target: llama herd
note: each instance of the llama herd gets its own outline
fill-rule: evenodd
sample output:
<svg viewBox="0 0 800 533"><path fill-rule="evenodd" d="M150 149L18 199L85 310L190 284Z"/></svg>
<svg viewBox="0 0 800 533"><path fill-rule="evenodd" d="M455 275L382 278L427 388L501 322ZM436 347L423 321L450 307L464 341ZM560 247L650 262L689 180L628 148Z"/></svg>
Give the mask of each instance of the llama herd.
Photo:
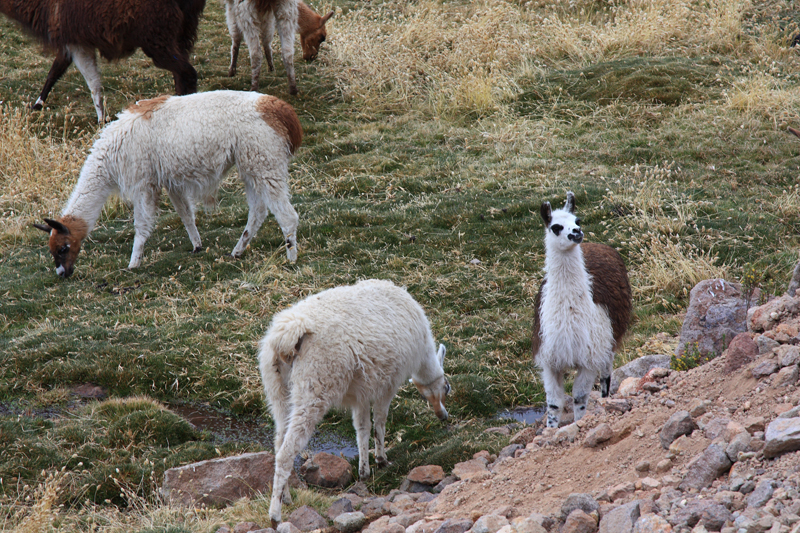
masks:
<svg viewBox="0 0 800 533"><path fill-rule="evenodd" d="M33 225L50 235L48 245L60 277L72 275L81 246L94 227L109 196L116 193L133 206L135 237L128 269L140 267L146 240L156 226L160 194L165 188L186 229L195 253L203 249L195 221L195 203L213 196L226 172L235 165L245 190L249 211L246 226L230 255L240 258L271 210L283 232L288 260L296 262L298 216L290 202L288 164L302 141L302 127L292 106L277 98L255 92L215 91L195 94L198 75L188 60L205 0L0 0L0 10L55 50L56 57L36 106L41 107L53 85L74 60L89 85L100 123L104 118L96 50L109 59L125 57L140 47L158 66L172 71L178 96L163 96L134 103L103 129L93 146L60 218ZM374 427L375 461L378 466L388 465L384 440L390 402L408 377L443 422L449 417L444 403L450 387L444 371L445 346L436 344L425 312L406 290L387 281L369 280L316 293L274 315L258 351L259 370L275 427L276 464L269 513L274 525L281 521L281 504L290 501L287 482L295 456L306 446L316 426L333 406L350 407L357 437L360 478L369 478L369 434ZM540 213L545 226L545 275L535 300L532 351L545 385L548 427L561 424L565 407L564 376L569 369L577 370L573 387L574 421L585 415L589 393L599 376L602 395L607 397L614 355L631 319L631 289L623 260L613 247L584 241L573 193L568 191L564 209L553 210L548 202L542 203ZM224 0L232 43L229 75L234 75L242 36L249 47L252 68L251 89L257 89L263 49L269 68L273 69L270 42L277 26L291 94L297 93L292 57L294 34L299 29L305 59L313 60L326 36L325 24L333 12L321 17L298 0Z"/></svg>

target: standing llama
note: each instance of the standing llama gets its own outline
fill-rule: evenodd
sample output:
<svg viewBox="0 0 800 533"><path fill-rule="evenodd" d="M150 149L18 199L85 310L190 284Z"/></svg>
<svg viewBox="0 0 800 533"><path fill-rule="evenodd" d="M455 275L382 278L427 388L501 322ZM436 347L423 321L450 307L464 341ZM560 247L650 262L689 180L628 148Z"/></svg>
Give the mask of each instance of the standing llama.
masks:
<svg viewBox="0 0 800 533"><path fill-rule="evenodd" d="M600 375L602 396L608 396L614 353L630 322L632 306L631 291L626 268L618 252L608 245L582 242L584 235L580 227L580 220L574 215L575 199L573 192L568 192L564 209L552 211L549 202L541 204L541 216L545 223L545 275L535 301L534 333L532 339L532 349L536 364L541 370L546 394L548 427L558 427L565 406L564 372L571 368L578 369L573 386L574 421L584 417L589 394L596 378Z"/></svg>
<svg viewBox="0 0 800 533"><path fill-rule="evenodd" d="M200 16L205 6L204 0L0 0L0 12L18 22L24 29L55 51L56 55L41 93L33 106L36 110L41 109L52 87L74 61L89 86L99 122L103 123L105 118L103 106L101 79L96 59L96 50L109 61L129 57L139 48L152 59L155 66L171 71L174 77L176 95L195 93L197 86L197 73L188 60L194 44Z"/></svg>
<svg viewBox="0 0 800 533"><path fill-rule="evenodd" d="M288 9L275 0L271 3L255 0L225 0L226 8L226 19L232 42L231 49L231 59L228 76L233 77L236 73L239 50L243 36L248 47L251 65L251 90L258 90L262 61L262 47L269 71L274 71L274 65L271 44L275 30L276 15L281 13L281 9ZM303 53L303 58L307 61L313 61L317 56L321 43L325 41L327 36L325 24L335 12L330 12L324 16L320 16L301 0L297 4L297 21ZM293 33L290 42L286 45L281 34L281 46L283 61L289 75L290 93L297 94L292 61L293 53ZM289 60L287 55L284 51L289 51Z"/></svg>
<svg viewBox="0 0 800 533"><path fill-rule="evenodd" d="M439 345L438 351L423 309L407 292L388 281L366 280L353 285L333 288L311 296L274 316L268 331L259 346L259 366L268 402L274 419L276 463L269 514L274 526L281 520L281 500L291 501L286 485L295 457L306 445L316 426L332 406L351 407L359 453L359 475L362 480L369 477L370 404L372 405L375 433L375 458L379 467L388 464L385 449L385 426L391 400L408 377L431 405L439 419L446 420L448 415L443 402L450 389L443 368L445 346Z"/></svg>
<svg viewBox="0 0 800 533"><path fill-rule="evenodd" d="M137 102L119 115L118 119L105 127L94 144L60 219L44 219L47 224L34 226L50 234L49 247L55 261L57 274L65 278L71 275L82 242L92 230L108 197L115 193L133 204L135 235L129 269L140 266L144 245L156 225L161 189L165 188L190 237L194 253L202 250L201 240L195 224L195 202L214 194L228 170L235 164L245 188L249 211L247 224L231 255L239 258L271 210L282 229L290 262L297 258L296 230L299 218L289 200L288 169L291 156L301 143L302 129L293 108L285 102L274 97L250 92L216 91L183 96L165 96Z"/></svg>

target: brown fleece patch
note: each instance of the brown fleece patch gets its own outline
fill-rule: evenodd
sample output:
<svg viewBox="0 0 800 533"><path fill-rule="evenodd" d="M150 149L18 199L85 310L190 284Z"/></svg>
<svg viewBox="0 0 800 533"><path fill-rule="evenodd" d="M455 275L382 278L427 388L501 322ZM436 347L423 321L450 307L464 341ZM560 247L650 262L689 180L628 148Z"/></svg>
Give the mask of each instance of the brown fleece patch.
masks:
<svg viewBox="0 0 800 533"><path fill-rule="evenodd" d="M170 97L169 95L164 95L149 99L138 101L127 108L126 111L140 115L145 119L149 120L154 112L161 108Z"/></svg>
<svg viewBox="0 0 800 533"><path fill-rule="evenodd" d="M263 120L286 140L293 155L300 146L302 141L302 129L297 116L292 106L286 102L270 95L263 95L258 98L256 104L256 109L260 114Z"/></svg>

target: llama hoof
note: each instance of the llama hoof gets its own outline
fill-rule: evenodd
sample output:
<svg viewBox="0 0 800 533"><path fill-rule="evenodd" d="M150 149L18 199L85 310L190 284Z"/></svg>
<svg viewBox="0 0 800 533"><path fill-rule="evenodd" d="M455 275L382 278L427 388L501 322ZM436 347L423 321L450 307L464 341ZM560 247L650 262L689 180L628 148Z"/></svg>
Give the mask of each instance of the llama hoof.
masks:
<svg viewBox="0 0 800 533"><path fill-rule="evenodd" d="M237 71L235 67L230 67L228 73L228 77L233 77L235 76Z"/></svg>
<svg viewBox="0 0 800 533"><path fill-rule="evenodd" d="M43 102L42 104L41 100L37 100L33 105L32 103L31 109L34 110L38 111L42 110L43 106Z"/></svg>
<svg viewBox="0 0 800 533"><path fill-rule="evenodd" d="M204 251L204 249L202 246L198 246L193 249L191 253L194 254L200 253Z"/></svg>
<svg viewBox="0 0 800 533"><path fill-rule="evenodd" d="M250 91L255 92L257 92L259 87L257 83L253 84L251 84Z"/></svg>
<svg viewBox="0 0 800 533"><path fill-rule="evenodd" d="M271 526L273 529L277 529L278 525L279 525L280 521L277 520L270 518Z"/></svg>
<svg viewBox="0 0 800 533"><path fill-rule="evenodd" d="M385 468L391 465L391 463L385 458L380 458L376 459L376 467L379 468Z"/></svg>
<svg viewBox="0 0 800 533"><path fill-rule="evenodd" d="M289 94L293 96L297 96L298 94L298 90L296 86L290 86L289 89Z"/></svg>

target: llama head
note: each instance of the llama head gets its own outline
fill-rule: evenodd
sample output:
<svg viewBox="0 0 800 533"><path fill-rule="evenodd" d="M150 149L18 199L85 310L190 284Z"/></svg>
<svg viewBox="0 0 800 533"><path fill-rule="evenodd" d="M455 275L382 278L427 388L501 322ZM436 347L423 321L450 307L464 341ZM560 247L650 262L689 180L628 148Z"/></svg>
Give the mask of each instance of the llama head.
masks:
<svg viewBox="0 0 800 533"><path fill-rule="evenodd" d="M451 389L450 385L443 371L443 363L446 350L445 346L440 344L437 354L437 358L442 375L431 382L426 384L421 383L415 379L411 379L411 381L432 407L437 417L443 421L447 420L449 416L445 407L444 402Z"/></svg>
<svg viewBox="0 0 800 533"><path fill-rule="evenodd" d="M321 43L325 41L327 36L327 32L325 26L326 22L334 15L333 10L324 16L320 16L314 12L306 5L300 1L298 5L299 11L299 19L300 37L304 60L311 62L317 57Z"/></svg>
<svg viewBox="0 0 800 533"><path fill-rule="evenodd" d="M575 199L574 195L571 191L567 193L567 199L564 208L553 211L548 201L541 204L541 216L546 226L545 243L548 248L553 247L556 249L564 251L573 248L582 242L584 235L580 227L581 220L575 216L574 212L575 206Z"/></svg>
<svg viewBox="0 0 800 533"><path fill-rule="evenodd" d="M87 235L88 231L87 224L82 219L66 216L58 221L44 218L46 225L33 224L37 228L50 234L48 246L55 261L57 274L65 279L73 273L75 263L83 240Z"/></svg>

